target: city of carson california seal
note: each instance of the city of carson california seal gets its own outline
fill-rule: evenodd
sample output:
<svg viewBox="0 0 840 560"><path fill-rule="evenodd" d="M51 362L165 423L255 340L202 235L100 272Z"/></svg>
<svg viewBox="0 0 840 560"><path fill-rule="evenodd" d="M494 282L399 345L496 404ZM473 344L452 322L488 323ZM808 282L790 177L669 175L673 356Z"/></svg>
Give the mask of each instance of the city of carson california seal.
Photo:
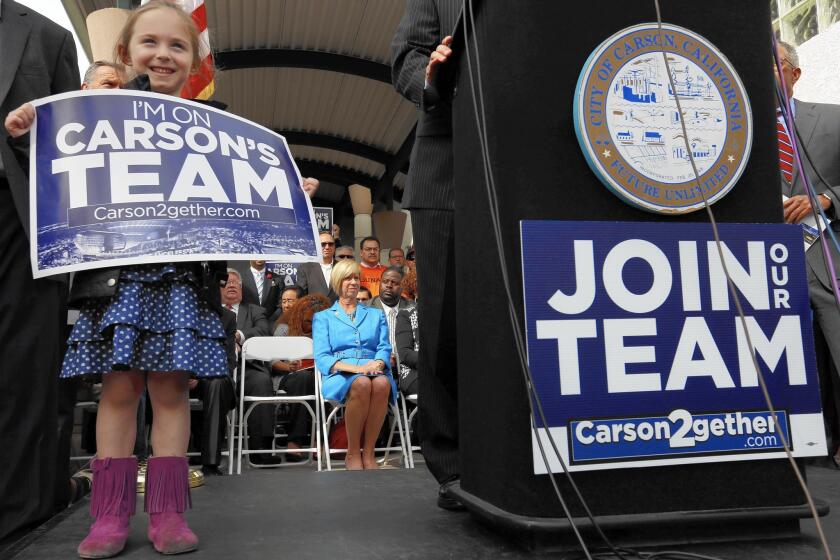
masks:
<svg viewBox="0 0 840 560"><path fill-rule="evenodd" d="M574 116L576 134L589 165L604 184L625 202L648 211L664 214L688 213L704 207L700 189L711 204L732 190L745 168L752 143L752 115L745 89L731 63L705 38L685 28L663 23L661 38L657 23L647 23L624 29L603 42L592 54L583 68L575 91ZM671 88L662 51L667 55L675 91ZM700 177L695 178L687 150L691 150ZM688 136L687 149L680 119L684 117ZM676 97L680 101L683 117L677 110Z"/></svg>

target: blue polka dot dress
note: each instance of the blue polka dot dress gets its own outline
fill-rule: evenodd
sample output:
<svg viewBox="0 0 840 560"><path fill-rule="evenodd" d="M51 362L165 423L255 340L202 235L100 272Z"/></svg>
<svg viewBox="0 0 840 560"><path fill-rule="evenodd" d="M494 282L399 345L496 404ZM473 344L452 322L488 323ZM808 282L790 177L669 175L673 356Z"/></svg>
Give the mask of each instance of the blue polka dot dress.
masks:
<svg viewBox="0 0 840 560"><path fill-rule="evenodd" d="M116 293L113 297L87 299L82 303L79 317L69 337L60 377L64 378L134 369L149 371L185 371L197 377L213 377L226 375L225 333L218 316L199 295L196 277L189 267L175 264L127 266L121 269Z"/></svg>

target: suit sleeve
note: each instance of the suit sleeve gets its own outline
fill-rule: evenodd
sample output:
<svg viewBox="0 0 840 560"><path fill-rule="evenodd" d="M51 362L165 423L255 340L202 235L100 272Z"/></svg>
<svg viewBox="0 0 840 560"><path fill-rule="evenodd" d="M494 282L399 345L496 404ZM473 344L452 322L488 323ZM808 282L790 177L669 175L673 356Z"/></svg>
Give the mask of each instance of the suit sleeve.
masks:
<svg viewBox="0 0 840 560"><path fill-rule="evenodd" d="M308 267L302 265L298 270L297 275L296 281L296 285L303 290L305 294L309 294L308 279Z"/></svg>
<svg viewBox="0 0 840 560"><path fill-rule="evenodd" d="M392 349L389 339L389 334L388 325L384 315L381 311L377 313L378 317L378 321L376 334L378 339L377 344L375 359L382 360L385 364L386 370L390 370L390 360Z"/></svg>
<svg viewBox="0 0 840 560"><path fill-rule="evenodd" d="M440 99L432 83L425 87L425 71L431 54L442 39L438 13L432 0L408 0L405 13L397 29L391 46L392 80L395 88L402 96L411 101L421 110L429 112Z"/></svg>
<svg viewBox="0 0 840 560"><path fill-rule="evenodd" d="M56 94L71 91L79 90L81 86L76 48L74 40L71 34L65 31L64 36L54 68L51 88L52 94Z"/></svg>
<svg viewBox="0 0 840 560"><path fill-rule="evenodd" d="M331 374L331 370L333 366L338 360L333 354L329 333L328 316L323 312L319 312L314 315L312 336L314 357L316 365L322 376L325 377Z"/></svg>
<svg viewBox="0 0 840 560"><path fill-rule="evenodd" d="M251 314L253 325L242 330L246 340L256 336L268 336L271 334L269 324L264 311L260 306L253 305L249 305L249 311Z"/></svg>
<svg viewBox="0 0 840 560"><path fill-rule="evenodd" d="M405 311L401 311L397 316L395 330L395 334L396 350L401 364L411 368L417 368L418 352L414 350L414 338L409 314Z"/></svg>

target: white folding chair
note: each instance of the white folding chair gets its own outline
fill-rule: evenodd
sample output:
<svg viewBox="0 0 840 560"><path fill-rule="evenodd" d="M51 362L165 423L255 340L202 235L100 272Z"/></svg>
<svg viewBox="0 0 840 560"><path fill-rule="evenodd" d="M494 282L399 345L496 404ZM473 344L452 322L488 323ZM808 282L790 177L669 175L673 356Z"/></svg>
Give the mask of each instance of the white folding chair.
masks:
<svg viewBox="0 0 840 560"><path fill-rule="evenodd" d="M339 411L343 409L345 405L337 401L324 399L319 390L321 416L324 420L321 430L324 438L324 455L328 472L332 470L331 459L331 454L335 452L345 452L346 454L347 449L334 449L330 448L329 439L330 423L334 421ZM389 409L392 415L392 424L388 432L392 435L395 424L399 434L400 442L400 446L391 446L391 436L385 447L378 447L373 451L378 452L382 451L386 452L385 459L387 459L387 453L394 451L401 451L403 458L403 463L406 468L410 468L405 447L405 441L401 412L398 406L389 402ZM329 415L325 414L326 404L330 404L333 408Z"/></svg>
<svg viewBox="0 0 840 560"><path fill-rule="evenodd" d="M405 431L407 435L407 447L409 451L409 456L412 469L415 465L414 458L414 452L422 450L420 446L412 444L411 435L411 423L418 410L418 393L408 395L404 396L402 403L403 407L403 412L405 420ZM407 414L406 402L410 402L415 405L410 414Z"/></svg>
<svg viewBox="0 0 840 560"><path fill-rule="evenodd" d="M321 469L321 457L319 448L322 406L320 402L320 377L316 369L313 374L315 378L315 395L292 396L281 394L266 397L246 396L244 392L246 369L246 362L253 360L271 362L277 360L300 360L313 358L313 350L312 339L305 337L254 337L247 340L241 349L241 364L239 374L239 393L238 422L230 426L229 439L237 450L237 474L241 474L242 459L243 455L266 453L315 453L319 472ZM312 418L313 437L311 448L253 450L244 449L247 438L247 422L252 411L259 405L276 405L286 403L304 405ZM228 472L232 473L232 461Z"/></svg>

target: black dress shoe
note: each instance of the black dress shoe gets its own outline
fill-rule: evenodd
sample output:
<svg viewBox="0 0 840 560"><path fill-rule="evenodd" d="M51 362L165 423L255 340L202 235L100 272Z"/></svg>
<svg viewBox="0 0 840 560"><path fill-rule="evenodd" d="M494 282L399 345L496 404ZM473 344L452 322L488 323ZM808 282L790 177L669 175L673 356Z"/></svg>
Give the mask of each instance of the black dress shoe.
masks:
<svg viewBox="0 0 840 560"><path fill-rule="evenodd" d="M280 465L282 461L281 457L270 454L254 454L249 456L250 462L256 465L275 466Z"/></svg>
<svg viewBox="0 0 840 560"><path fill-rule="evenodd" d="M224 476L225 474L219 467L218 465L203 465L201 469L205 477L212 476Z"/></svg>
<svg viewBox="0 0 840 560"><path fill-rule="evenodd" d="M457 482L457 478L440 485L437 500L437 506L448 511L464 511L466 508L462 503L449 494L449 489Z"/></svg>

